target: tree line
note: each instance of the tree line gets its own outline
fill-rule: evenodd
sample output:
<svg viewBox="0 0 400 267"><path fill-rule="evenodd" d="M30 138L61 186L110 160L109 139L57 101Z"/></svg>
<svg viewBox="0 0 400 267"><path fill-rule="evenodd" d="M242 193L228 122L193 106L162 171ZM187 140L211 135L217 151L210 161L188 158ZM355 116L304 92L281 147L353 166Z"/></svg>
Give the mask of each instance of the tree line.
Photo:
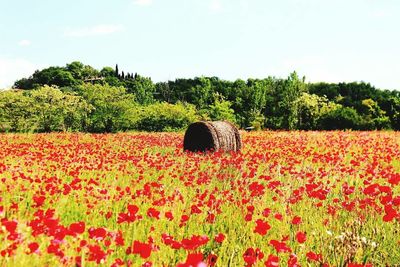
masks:
<svg viewBox="0 0 400 267"><path fill-rule="evenodd" d="M61 67L51 67L36 71L30 77L21 79L15 82L13 89L0 92L0 132L39 132L62 131L110 132L134 130L155 131L171 131L182 130L190 123L197 120L230 120L242 128L285 130L329 130L344 129L363 130L386 129L400 130L400 91L380 90L366 82L338 83L306 83L305 78L298 76L295 71L286 78L268 77L264 79L254 79L229 81L213 77L201 77L154 83L150 78L129 72L120 71L117 64L115 68L105 67L100 70L76 61Z"/></svg>

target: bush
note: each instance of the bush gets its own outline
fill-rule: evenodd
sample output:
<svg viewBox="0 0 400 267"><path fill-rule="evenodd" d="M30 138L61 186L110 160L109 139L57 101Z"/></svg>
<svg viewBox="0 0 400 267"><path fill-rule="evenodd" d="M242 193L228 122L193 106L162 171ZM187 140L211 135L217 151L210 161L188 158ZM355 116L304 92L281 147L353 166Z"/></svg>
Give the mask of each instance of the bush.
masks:
<svg viewBox="0 0 400 267"><path fill-rule="evenodd" d="M33 102L31 98L23 91L19 90L6 90L4 91L0 91L0 132L30 132L36 130L36 118L32 115L34 111L33 106Z"/></svg>
<svg viewBox="0 0 400 267"><path fill-rule="evenodd" d="M324 115L320 118L318 123L319 129L324 130L343 130L348 129L361 130L364 128L364 124L362 118L355 109L347 107L340 107L329 112Z"/></svg>
<svg viewBox="0 0 400 267"><path fill-rule="evenodd" d="M214 121L220 120L224 120L229 121L233 123L236 123L236 119L235 117L234 110L231 108L232 104L231 102L226 100L221 96L217 94L216 94L214 103L210 105L209 106L207 112L210 119Z"/></svg>
<svg viewBox="0 0 400 267"><path fill-rule="evenodd" d="M90 84L85 84L78 88L78 92L93 108L90 113L88 118L89 122L88 129L91 132L110 132L123 131L132 129L132 121L138 108L133 95L126 93L126 89L122 87L116 87L108 85Z"/></svg>
<svg viewBox="0 0 400 267"><path fill-rule="evenodd" d="M157 103L146 106L142 106L140 111L138 120L135 127L137 130L158 132L165 131L177 131L185 129L189 124L197 120L196 110L194 105L181 103L171 104L163 102L164 103Z"/></svg>
<svg viewBox="0 0 400 267"><path fill-rule="evenodd" d="M374 129L381 130L385 130L392 129L391 121L390 121L389 117L385 116L381 116L383 117L380 117L373 119Z"/></svg>

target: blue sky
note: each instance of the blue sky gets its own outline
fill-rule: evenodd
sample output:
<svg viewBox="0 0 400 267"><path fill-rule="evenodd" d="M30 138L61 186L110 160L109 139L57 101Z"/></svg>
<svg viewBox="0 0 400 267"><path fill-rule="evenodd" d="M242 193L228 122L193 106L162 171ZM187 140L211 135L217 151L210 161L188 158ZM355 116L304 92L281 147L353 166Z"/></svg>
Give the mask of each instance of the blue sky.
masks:
<svg viewBox="0 0 400 267"><path fill-rule="evenodd" d="M9 86L17 79L31 74L34 70L55 65L59 66L77 60L99 69L104 66L114 67L117 62L120 69L151 77L155 81L164 81L182 77L215 76L228 80L266 77L270 76L285 77L294 70L311 82L365 81L384 89L400 89L400 1L396 0L193 0L121 0L115 1L73 0L65 1L43 0L2 0L0 11L0 89Z"/></svg>

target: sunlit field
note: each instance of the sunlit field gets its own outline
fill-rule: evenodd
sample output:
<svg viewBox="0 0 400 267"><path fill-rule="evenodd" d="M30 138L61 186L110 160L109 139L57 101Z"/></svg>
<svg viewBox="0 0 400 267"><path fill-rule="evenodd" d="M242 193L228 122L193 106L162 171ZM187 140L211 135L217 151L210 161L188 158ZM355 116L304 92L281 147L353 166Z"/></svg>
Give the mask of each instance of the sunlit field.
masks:
<svg viewBox="0 0 400 267"><path fill-rule="evenodd" d="M243 148L239 153L213 153L203 154L185 153L182 148L183 134L169 133L154 134L144 133L98 135L86 134L0 134L0 266L91 266L100 264L106 266L276 266L370 266L399 266L400 259L400 132L242 132Z"/></svg>

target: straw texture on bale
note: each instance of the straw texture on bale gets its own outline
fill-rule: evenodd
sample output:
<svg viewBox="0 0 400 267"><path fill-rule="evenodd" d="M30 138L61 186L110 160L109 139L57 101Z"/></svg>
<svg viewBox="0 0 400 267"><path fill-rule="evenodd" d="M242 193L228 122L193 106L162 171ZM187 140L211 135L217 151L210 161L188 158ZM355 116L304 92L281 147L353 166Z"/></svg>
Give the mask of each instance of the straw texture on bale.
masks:
<svg viewBox="0 0 400 267"><path fill-rule="evenodd" d="M239 151L241 148L241 139L240 134L238 130L232 123L225 121L215 121L211 122L207 121L203 121L201 122L197 122L190 125L187 130L184 137L184 150L194 152L217 151L219 150L227 152L230 151Z"/></svg>

